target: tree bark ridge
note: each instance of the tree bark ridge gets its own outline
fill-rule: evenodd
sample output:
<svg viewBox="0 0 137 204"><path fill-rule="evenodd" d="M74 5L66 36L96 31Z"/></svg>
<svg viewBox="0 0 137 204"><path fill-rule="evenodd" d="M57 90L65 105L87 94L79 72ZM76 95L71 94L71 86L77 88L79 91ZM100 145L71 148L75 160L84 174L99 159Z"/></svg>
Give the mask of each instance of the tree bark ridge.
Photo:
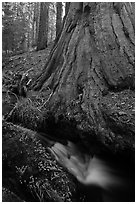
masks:
<svg viewBox="0 0 137 204"><path fill-rule="evenodd" d="M63 27L62 32L58 41L51 52L51 56L40 77L35 84L35 89L40 89L44 81L51 89L51 94L47 104L55 113L57 116L62 109L67 118L74 117L78 123L78 127L82 128L84 123L86 129L92 131L96 134L100 134L102 138L110 138L111 131L106 122L102 113L101 106L101 102L104 96L113 91L116 92L123 91L126 89L130 89L134 90L135 60L134 51L134 24L133 20L134 12L134 4L128 3L115 3L109 2L94 3L90 2L82 4L77 2L70 4L70 8Z"/></svg>

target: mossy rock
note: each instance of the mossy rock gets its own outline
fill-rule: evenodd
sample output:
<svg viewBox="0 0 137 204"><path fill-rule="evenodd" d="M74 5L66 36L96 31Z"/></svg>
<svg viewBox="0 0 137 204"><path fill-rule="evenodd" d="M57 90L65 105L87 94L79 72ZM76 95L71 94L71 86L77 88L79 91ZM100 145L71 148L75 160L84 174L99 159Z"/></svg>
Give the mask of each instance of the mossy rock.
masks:
<svg viewBox="0 0 137 204"><path fill-rule="evenodd" d="M3 121L3 186L14 192L18 196L23 200L31 202L34 201L42 202L43 201L71 201L75 200L76 186L74 182L74 178L61 166L57 162L48 150L48 147L44 147L38 139L37 133L22 127Z"/></svg>

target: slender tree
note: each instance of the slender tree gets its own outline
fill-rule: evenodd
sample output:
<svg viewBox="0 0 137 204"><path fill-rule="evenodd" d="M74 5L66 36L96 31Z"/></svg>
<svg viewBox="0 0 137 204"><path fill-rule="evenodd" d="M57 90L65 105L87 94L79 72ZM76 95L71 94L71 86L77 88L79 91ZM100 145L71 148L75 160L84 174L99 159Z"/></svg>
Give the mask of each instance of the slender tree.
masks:
<svg viewBox="0 0 137 204"><path fill-rule="evenodd" d="M36 46L38 41L38 35L39 27L40 13L40 3L39 2L35 2L34 4L34 8L33 23L33 29L32 27L33 33L33 46Z"/></svg>
<svg viewBox="0 0 137 204"><path fill-rule="evenodd" d="M57 11L56 16L56 36L58 36L61 30L62 24L62 2L57 2L56 5L56 13Z"/></svg>
<svg viewBox="0 0 137 204"><path fill-rule="evenodd" d="M37 50L41 50L46 48L47 47L48 33L48 5L49 7L48 3L42 2L40 4L40 17L39 26L38 39L37 46Z"/></svg>

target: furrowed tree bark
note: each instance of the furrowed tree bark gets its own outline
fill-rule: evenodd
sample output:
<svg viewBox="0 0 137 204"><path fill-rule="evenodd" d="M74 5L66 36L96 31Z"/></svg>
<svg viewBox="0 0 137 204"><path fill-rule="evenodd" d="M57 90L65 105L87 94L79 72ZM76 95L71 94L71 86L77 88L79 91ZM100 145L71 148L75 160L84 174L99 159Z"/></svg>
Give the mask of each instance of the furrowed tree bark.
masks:
<svg viewBox="0 0 137 204"><path fill-rule="evenodd" d="M128 97L128 93L124 90L128 90L131 95L132 104L131 108L133 109L134 99L134 87L135 65L135 58L134 53L135 41L134 37L135 27L134 15L135 11L135 3L113 3L111 2L91 3L74 2L70 4L68 13L64 23L60 37L52 49L48 60L41 74L35 82L34 87L35 90L40 90L43 84L51 89L51 93L46 105L51 108L57 118L62 112L68 119L72 118L76 120L78 129L90 132L90 137L86 140L90 140L93 134L99 135L101 141L109 146L114 145L114 150L119 145L118 149L122 149L124 147L133 149L134 143L134 125L125 132L123 132L123 117L121 120L121 115L116 117L120 110L124 112L129 119L130 112L123 110L122 102L123 104ZM114 111L112 98L117 99L115 106L118 103L122 104L120 108ZM111 126L107 121L111 118L112 119ZM124 140L124 144L120 141L119 136ZM116 96L124 94L122 98ZM105 99L108 104L104 104ZM118 128L118 132L114 130Z"/></svg>

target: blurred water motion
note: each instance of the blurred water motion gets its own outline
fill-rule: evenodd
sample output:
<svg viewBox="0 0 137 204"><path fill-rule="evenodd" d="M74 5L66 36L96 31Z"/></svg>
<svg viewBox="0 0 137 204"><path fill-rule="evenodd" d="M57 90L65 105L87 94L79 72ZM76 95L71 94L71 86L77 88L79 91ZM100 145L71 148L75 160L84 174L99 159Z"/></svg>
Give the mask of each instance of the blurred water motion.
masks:
<svg viewBox="0 0 137 204"><path fill-rule="evenodd" d="M113 164L113 158L111 163L107 159L105 161L104 157L103 159L98 156L94 156L92 157L86 154L83 154L73 143L69 142L68 141L68 145L66 146L59 143L55 143L55 145L50 148L49 148L52 153L60 164L67 168L69 172L75 176L79 182L83 185L83 189L81 190L84 190L86 195L86 201L119 202L135 201L134 200L134 183L135 182L131 181L130 175L130 172L126 171L126 169L125 168L125 173L122 168L121 170L121 165L119 168L119 164Z"/></svg>

